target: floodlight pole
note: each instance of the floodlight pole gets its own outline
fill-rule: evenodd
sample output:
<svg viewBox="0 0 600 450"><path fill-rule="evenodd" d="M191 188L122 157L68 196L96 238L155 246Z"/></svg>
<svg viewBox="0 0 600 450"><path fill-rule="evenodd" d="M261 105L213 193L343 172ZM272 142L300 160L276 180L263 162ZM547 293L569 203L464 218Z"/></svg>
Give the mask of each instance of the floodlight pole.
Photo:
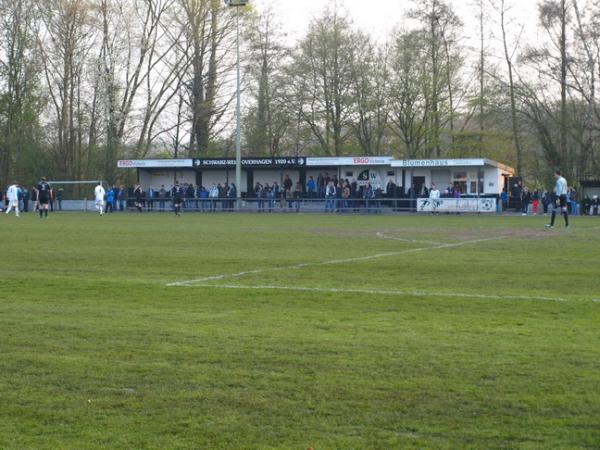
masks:
<svg viewBox="0 0 600 450"><path fill-rule="evenodd" d="M241 112L240 75L240 53L239 30L239 6L236 10L236 42L237 64L237 93L236 116L236 184L237 206L238 212L241 208L241 120L240 116Z"/></svg>
<svg viewBox="0 0 600 450"><path fill-rule="evenodd" d="M230 7L236 7L236 53L237 61L236 102L236 177L236 209L241 211L241 129L241 105L240 82L240 53L239 30L239 7L246 5L248 0L225 0L225 3Z"/></svg>

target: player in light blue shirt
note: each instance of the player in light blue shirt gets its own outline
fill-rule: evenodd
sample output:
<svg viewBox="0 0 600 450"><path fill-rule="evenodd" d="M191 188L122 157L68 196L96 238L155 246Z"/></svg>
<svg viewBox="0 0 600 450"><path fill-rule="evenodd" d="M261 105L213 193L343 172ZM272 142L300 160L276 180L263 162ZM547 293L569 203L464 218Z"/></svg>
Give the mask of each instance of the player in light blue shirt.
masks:
<svg viewBox="0 0 600 450"><path fill-rule="evenodd" d="M551 222L550 224L546 224L545 227L549 228L553 228L555 220L556 214L557 209L560 208L565 221L565 226L568 230L569 226L569 222L567 204L567 190L568 188L567 183L564 177L562 177L561 172L557 170L555 173L556 184L554 190L556 203L554 208L552 209Z"/></svg>

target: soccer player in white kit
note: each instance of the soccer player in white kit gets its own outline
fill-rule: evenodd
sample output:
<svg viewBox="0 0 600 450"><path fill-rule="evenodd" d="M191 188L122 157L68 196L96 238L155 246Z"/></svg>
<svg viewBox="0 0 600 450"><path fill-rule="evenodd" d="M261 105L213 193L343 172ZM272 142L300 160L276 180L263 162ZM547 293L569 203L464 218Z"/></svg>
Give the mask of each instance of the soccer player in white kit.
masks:
<svg viewBox="0 0 600 450"><path fill-rule="evenodd" d="M8 202L8 208L6 211L7 215L13 208L15 211L16 217L19 217L19 199L18 197L19 193L19 189L16 180L8 189L6 194Z"/></svg>
<svg viewBox="0 0 600 450"><path fill-rule="evenodd" d="M104 203L105 191L103 187L101 182L99 182L95 189L94 194L95 192L95 205L96 207L99 211L100 215L103 215L104 211Z"/></svg>

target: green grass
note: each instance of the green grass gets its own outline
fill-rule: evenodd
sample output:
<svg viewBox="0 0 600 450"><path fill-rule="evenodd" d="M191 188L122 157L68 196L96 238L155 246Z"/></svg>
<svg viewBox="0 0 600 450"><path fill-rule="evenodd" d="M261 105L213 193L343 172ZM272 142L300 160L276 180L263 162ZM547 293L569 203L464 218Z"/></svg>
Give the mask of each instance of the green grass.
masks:
<svg viewBox="0 0 600 450"><path fill-rule="evenodd" d="M117 448L281 449L510 448L596 448L600 447L600 355L600 219L575 217L572 230L543 230L544 218L450 216L198 215L108 215L62 213L43 221L30 214L19 219L1 215L0 302L0 449L60 449ZM168 283L250 271L256 272L169 288ZM255 288L260 286L337 289L329 292ZM498 237L502 238L451 247L442 245ZM383 254L389 255L359 260L353 258ZM351 260L319 266L322 261ZM222 288L233 285L252 289Z"/></svg>

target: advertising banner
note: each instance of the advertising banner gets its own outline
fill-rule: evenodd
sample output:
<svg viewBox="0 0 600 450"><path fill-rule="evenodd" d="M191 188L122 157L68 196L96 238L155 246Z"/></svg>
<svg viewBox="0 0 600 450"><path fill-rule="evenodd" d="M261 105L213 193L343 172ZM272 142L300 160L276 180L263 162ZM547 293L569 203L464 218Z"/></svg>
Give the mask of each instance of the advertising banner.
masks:
<svg viewBox="0 0 600 450"><path fill-rule="evenodd" d="M193 164L193 159L149 159L145 160L118 160L118 168L192 168Z"/></svg>
<svg viewBox="0 0 600 450"><path fill-rule="evenodd" d="M422 212L449 212L480 213L495 213L497 200L494 198L442 198L438 199L420 198L417 201L417 211Z"/></svg>
<svg viewBox="0 0 600 450"><path fill-rule="evenodd" d="M391 162L391 167L412 168L427 168L450 167L456 167L477 166L482 167L486 164L484 159L426 159L422 160L395 160Z"/></svg>
<svg viewBox="0 0 600 450"><path fill-rule="evenodd" d="M385 156L378 156L376 157L310 157L306 158L306 165L315 167L322 166L320 167L333 166L366 166L389 165L393 157Z"/></svg>

